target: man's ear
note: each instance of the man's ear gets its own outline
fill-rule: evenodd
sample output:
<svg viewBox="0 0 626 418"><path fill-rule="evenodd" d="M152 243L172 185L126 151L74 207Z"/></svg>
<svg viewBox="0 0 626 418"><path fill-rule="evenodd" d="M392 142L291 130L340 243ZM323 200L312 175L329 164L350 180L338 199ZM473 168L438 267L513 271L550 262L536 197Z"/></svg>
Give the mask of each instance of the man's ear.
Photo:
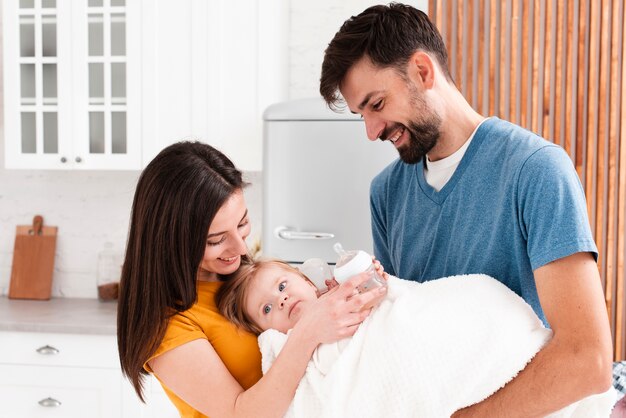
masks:
<svg viewBox="0 0 626 418"><path fill-rule="evenodd" d="M435 78L435 73L436 71L434 59L426 52L418 50L412 55L407 64L407 75L412 80L415 85L420 86L424 89L429 89L433 87Z"/></svg>

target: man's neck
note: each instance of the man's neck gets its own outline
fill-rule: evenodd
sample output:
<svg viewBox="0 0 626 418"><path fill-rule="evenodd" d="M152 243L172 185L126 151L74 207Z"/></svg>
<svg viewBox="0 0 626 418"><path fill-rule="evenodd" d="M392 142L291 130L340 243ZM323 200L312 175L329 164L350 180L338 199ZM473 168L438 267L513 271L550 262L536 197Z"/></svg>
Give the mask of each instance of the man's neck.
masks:
<svg viewBox="0 0 626 418"><path fill-rule="evenodd" d="M485 117L476 112L467 102L460 92L454 88L455 94L451 94L448 103L444 103L445 107L445 112L442 116L441 135L437 144L428 154L429 161L437 161L449 156L461 148L475 130L479 123L485 119Z"/></svg>

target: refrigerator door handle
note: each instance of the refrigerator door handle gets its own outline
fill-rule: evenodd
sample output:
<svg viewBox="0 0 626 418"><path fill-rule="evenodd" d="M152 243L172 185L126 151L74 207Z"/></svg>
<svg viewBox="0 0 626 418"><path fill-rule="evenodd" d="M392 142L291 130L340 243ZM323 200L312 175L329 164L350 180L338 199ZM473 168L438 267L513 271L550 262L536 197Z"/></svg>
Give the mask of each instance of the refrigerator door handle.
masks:
<svg viewBox="0 0 626 418"><path fill-rule="evenodd" d="M291 228L283 226L276 228L274 232L277 237L286 240L320 240L331 239L335 237L334 233L320 232L304 232L296 231Z"/></svg>

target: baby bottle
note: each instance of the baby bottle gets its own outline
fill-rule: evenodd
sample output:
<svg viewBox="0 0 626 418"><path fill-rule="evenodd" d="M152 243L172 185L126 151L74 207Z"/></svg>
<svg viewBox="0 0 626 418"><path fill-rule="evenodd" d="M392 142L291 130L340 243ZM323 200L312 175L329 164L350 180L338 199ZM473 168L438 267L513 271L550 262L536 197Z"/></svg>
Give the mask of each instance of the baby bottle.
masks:
<svg viewBox="0 0 626 418"><path fill-rule="evenodd" d="M333 279L332 272L328 264L324 260L317 258L311 258L304 261L304 263L298 268L317 288L322 293L326 291L327 287L324 281Z"/></svg>
<svg viewBox="0 0 626 418"><path fill-rule="evenodd" d="M334 276L336 281L341 284L351 277L364 271L371 272L372 276L370 280L360 285L357 290L362 293L373 288L387 286L386 282L376 271L371 257L367 252L359 250L357 251L345 251L340 243L336 243L332 248L338 253L339 257L334 270Z"/></svg>

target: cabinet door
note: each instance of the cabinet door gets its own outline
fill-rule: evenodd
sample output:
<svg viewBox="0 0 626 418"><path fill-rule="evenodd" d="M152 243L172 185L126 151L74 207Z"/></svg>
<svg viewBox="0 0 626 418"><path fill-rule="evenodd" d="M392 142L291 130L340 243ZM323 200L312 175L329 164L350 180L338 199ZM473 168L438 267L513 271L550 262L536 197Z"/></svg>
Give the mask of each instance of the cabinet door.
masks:
<svg viewBox="0 0 626 418"><path fill-rule="evenodd" d="M79 169L139 169L141 162L140 106L140 76L139 72L140 46L140 0L91 0L72 2L72 39L74 120L72 133L73 143L73 165Z"/></svg>
<svg viewBox="0 0 626 418"><path fill-rule="evenodd" d="M97 418L119 418L122 414L121 390L122 378L119 370L109 370L101 369L0 365L0 418L83 418L87 416Z"/></svg>
<svg viewBox="0 0 626 418"><path fill-rule="evenodd" d="M164 146L183 140L199 140L215 146L231 158L240 169L256 171L261 170L262 156L262 112L268 105L285 99L288 82L287 40L288 36L288 0L254 0L243 3L224 0L200 1L161 0L142 3L142 105L143 163L145 167Z"/></svg>
<svg viewBox="0 0 626 418"><path fill-rule="evenodd" d="M71 112L71 49L69 39L70 16L69 3L37 0L26 1L8 0L3 2L4 98L5 124L5 155L7 168L55 168L64 166L63 156L71 154L71 142L64 133L69 132L68 119L62 116Z"/></svg>
<svg viewBox="0 0 626 418"><path fill-rule="evenodd" d="M6 168L77 169L138 169L141 163L141 151L139 87L139 53L140 0L5 0L3 4L5 143Z"/></svg>

